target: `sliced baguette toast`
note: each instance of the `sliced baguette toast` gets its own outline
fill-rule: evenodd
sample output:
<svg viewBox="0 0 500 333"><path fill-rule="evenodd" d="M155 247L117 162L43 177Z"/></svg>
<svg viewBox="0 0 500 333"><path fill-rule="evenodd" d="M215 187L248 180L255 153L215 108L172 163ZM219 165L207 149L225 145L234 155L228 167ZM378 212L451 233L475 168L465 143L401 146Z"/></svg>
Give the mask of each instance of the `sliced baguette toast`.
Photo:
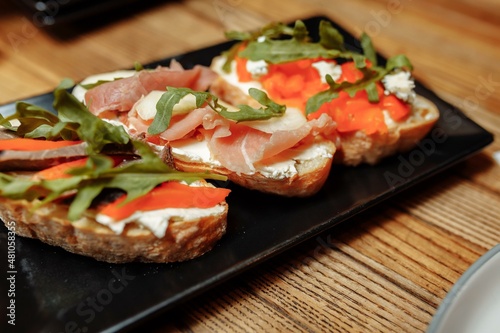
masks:
<svg viewBox="0 0 500 333"><path fill-rule="evenodd" d="M243 187L257 191L291 197L305 197L313 195L320 190L328 177L331 167L336 148L333 143L320 137L316 137L313 143L304 144L284 152L263 164L257 165L254 173L248 174L231 171L212 159L201 160L183 150L183 146L173 142L172 146L173 166L179 170L187 172L211 172L227 176L229 180ZM207 147L207 153L198 156L210 155Z"/></svg>
<svg viewBox="0 0 500 333"><path fill-rule="evenodd" d="M195 130L192 135L179 140L175 140L165 143L171 147L170 165L181 171L190 172L210 172L227 176L229 180L243 187L257 191L291 197L304 197L313 195L321 189L329 174L336 148L333 142L325 139L322 135L311 134L291 147L286 149L275 155L251 164L248 169L244 170L227 162L221 162L224 158L220 159L209 147L210 145L206 139L200 139ZM216 153L226 155L234 153L234 151L220 151ZM242 154L241 159L245 159L245 154ZM278 122L283 119L274 119Z"/></svg>
<svg viewBox="0 0 500 333"><path fill-rule="evenodd" d="M84 215L75 221L71 221L67 219L68 205L52 202L34 210L35 201L17 200L0 197L0 219L8 226L12 225L11 221L15 222L13 231L20 236L38 239L45 243L60 247L70 252L90 257L100 261L114 263L137 262L151 262L162 263L182 261L197 257L209 251L224 234L226 230L228 207L227 203L223 202L211 209L206 209L206 213L190 217L189 215L173 217L170 220L164 236L159 238L150 230L135 222L128 223L122 233L117 233L108 227L96 221L96 211L92 209L87 210Z"/></svg>
<svg viewBox="0 0 500 333"><path fill-rule="evenodd" d="M336 149L335 145L320 135L310 135L305 141L297 143L294 147L277 155L257 163L254 170L243 172L235 168L224 166L213 155L206 144L199 142L201 138L194 139L197 130L193 129L186 139L174 140L163 140L162 144L157 144L155 151L161 152L163 143L173 148L168 156L168 161L170 165L181 171L194 172L211 172L227 176L233 182L247 188L263 192L287 196L309 196L315 193L322 187L328 176ZM136 110L142 101L141 108L147 108L146 114L155 114L155 99L160 97L162 91L153 91L139 99L129 112L105 112L100 115L114 121L119 122L125 126L131 135L147 142L147 125L143 124L138 128L129 119L138 117ZM87 91L82 86L77 86L72 93L83 102ZM239 103L250 105L256 109L263 106L249 96L249 103ZM196 150L185 144L190 138L192 142L198 140ZM98 77L107 77L114 74L110 73L103 73ZM193 98L184 108L190 108L189 104L194 102ZM84 81L92 83L92 76ZM196 109L193 105L190 110ZM226 105L230 108L234 106Z"/></svg>
<svg viewBox="0 0 500 333"><path fill-rule="evenodd" d="M391 126L388 126L388 131L382 134L378 133L367 135L363 131L359 131L352 133L344 133L339 135L340 140L339 151L335 158L335 162L353 166L363 163L374 165L384 158L399 153L406 152L414 148L429 132L439 118L439 111L435 105L427 99L421 96L417 96L413 106L411 116L403 122L395 123Z"/></svg>
<svg viewBox="0 0 500 333"><path fill-rule="evenodd" d="M20 236L34 238L74 253L91 257L101 261L120 263L136 261L162 263L192 259L210 250L226 231L228 206L225 200L230 191L226 189L217 189L205 179L226 179L212 174L189 174L179 172L166 165L160 156L167 155L166 148L153 152L147 144L133 139L121 128L108 123L89 113L63 89L58 88L55 92L56 97L63 98L71 106L65 108L65 118L73 121L64 122L43 110L36 114L17 113L3 121L17 120L20 125L16 127L11 125L1 131L0 146L0 167L4 172L0 173L0 218L8 229ZM67 126L79 129L77 141L68 141L58 137L49 141L42 135L34 147L34 139L24 137L22 128L37 123L43 117L54 126Z"/></svg>
<svg viewBox="0 0 500 333"><path fill-rule="evenodd" d="M361 131L346 133L338 133L336 138L334 139L337 146L337 151L335 154L334 163L339 163L352 166L358 165L362 163L375 164L385 157L390 156L396 153L410 150L430 131L439 118L439 110L432 102L421 96L416 96L415 100L412 106L411 114L404 122L390 122L388 125L388 130L385 134L377 133L368 135ZM254 102L250 96L240 88L222 76L219 76L210 87L211 92L231 104L249 104ZM221 73L220 66L221 60L217 57L214 61L214 71Z"/></svg>
<svg viewBox="0 0 500 333"><path fill-rule="evenodd" d="M278 103L300 109L309 120L326 113L337 123L336 134L329 137L337 144L336 162L354 166L361 163L374 164L387 156L410 149L426 135L439 118L439 111L432 102L416 95L411 62L404 54L394 55L381 62L369 35L363 32L358 39L362 49L354 49L347 45L340 31L327 20L321 20L317 26L319 39L310 38L308 28L298 19L293 26L275 22L247 34L228 32L227 37L237 42L229 49L213 59L210 68L219 75L210 86L211 92L232 104L251 103L248 96L250 87L262 90Z"/></svg>

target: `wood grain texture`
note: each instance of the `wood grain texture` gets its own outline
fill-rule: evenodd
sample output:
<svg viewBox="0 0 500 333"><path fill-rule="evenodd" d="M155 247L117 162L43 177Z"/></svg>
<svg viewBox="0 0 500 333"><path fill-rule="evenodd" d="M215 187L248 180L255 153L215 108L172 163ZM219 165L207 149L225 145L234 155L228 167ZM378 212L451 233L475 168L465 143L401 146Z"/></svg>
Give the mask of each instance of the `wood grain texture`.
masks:
<svg viewBox="0 0 500 333"><path fill-rule="evenodd" d="M470 159L337 227L333 228L159 317L138 326L136 332L424 332L439 304L456 281L470 265L489 249L500 242L500 166L493 156L500 148L500 6L494 0L423 1L401 0L353 0L349 1L305 0L273 1L265 0L189 0L163 2L138 11L122 11L119 19L101 18L99 28L92 28L89 22L72 27L63 33L53 34L36 27L33 21L21 15L8 3L0 1L0 104L51 91L64 76L79 80L90 74L129 67L136 61L145 63L223 41L225 29L247 30L256 28L270 21L287 21L319 14L328 16L357 36L364 30L371 35L378 50L385 55L404 53L410 56L418 79L496 136L495 141L483 151Z"/></svg>

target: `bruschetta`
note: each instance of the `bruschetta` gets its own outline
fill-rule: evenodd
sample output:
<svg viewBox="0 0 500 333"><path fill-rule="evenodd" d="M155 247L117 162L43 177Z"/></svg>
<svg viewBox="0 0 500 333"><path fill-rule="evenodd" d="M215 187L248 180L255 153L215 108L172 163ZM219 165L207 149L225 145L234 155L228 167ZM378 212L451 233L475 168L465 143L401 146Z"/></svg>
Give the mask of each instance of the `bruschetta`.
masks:
<svg viewBox="0 0 500 333"><path fill-rule="evenodd" d="M15 114L2 120L3 130L10 134L9 138L0 141L0 153L25 152L17 157L17 163L4 165L4 172L0 173L0 219L19 236L34 238L74 253L113 263L120 263L137 261L165 263L191 259L206 253L225 234L228 209L226 198L229 194L229 189L214 187L207 179L225 180L225 177L206 173L187 173L178 171L167 165L146 143L131 139L121 126L116 126L102 120L86 111L82 104L60 87L55 92L55 109L59 111L59 118L35 106L19 104ZM37 155L41 160L34 160L29 157L35 147L37 152L45 152L47 159L52 160L51 150L67 143L69 147L82 143L86 145L70 160L61 161L51 166L45 162L42 155ZM122 154L109 155L102 153L109 144L121 149ZM31 171L21 171L16 167L24 156L26 164L32 164ZM17 121L17 125L12 124L13 119Z"/></svg>
<svg viewBox="0 0 500 333"><path fill-rule="evenodd" d="M348 165L357 165L361 163L376 164L384 157L411 149L426 135L439 118L439 111L432 102L415 93L415 83L411 73L412 65L405 55L397 55L388 59L382 66L368 35L363 34L360 39L362 52L348 50L340 33L327 21L321 21L319 28L320 41L312 41L305 26L300 20L292 27L282 24L269 25L254 33L229 32L227 37L238 41L233 47L213 60L211 68L219 75L210 86L211 93L232 104L253 103L248 93L248 89L260 89L276 102L301 110L308 120L315 119L327 113L338 125L330 137L337 145L336 161Z"/></svg>
<svg viewBox="0 0 500 333"><path fill-rule="evenodd" d="M210 69L209 79L203 78L203 84L193 81L187 86L181 76L183 69L174 61L169 69L160 69L162 73L175 72L176 81L170 81L171 86L144 90L142 84L139 92L135 92L135 82L143 75L143 71L116 72L89 77L75 87L73 94L87 105L90 111L99 116L122 123L132 136L142 137L153 146L160 148L167 146L171 148L172 164L176 169L192 172L209 171L226 176L233 182L253 190L286 196L309 196L319 191L329 174L336 148L332 140L326 140L324 135L332 132L335 126L329 115L323 115L309 121L300 110L291 107L287 108L272 101L262 91L252 90L249 95L254 104L232 105L206 91L217 76ZM114 101L105 106L100 102L97 108L92 102L101 101L105 99L100 93L115 97L123 93L128 101L125 107L117 108ZM151 70L145 70L151 75ZM132 101L129 96L135 96Z"/></svg>

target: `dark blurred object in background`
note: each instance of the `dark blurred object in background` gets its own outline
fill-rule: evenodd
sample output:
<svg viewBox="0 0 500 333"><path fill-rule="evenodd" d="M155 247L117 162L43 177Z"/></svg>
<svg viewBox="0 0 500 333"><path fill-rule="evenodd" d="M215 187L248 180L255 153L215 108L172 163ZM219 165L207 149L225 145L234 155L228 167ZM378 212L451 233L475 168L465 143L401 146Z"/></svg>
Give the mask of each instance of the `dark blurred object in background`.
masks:
<svg viewBox="0 0 500 333"><path fill-rule="evenodd" d="M26 15L30 15L32 22L39 27L47 27L88 17L114 9L130 3L137 0L10 0L24 11Z"/></svg>
<svg viewBox="0 0 500 333"><path fill-rule="evenodd" d="M25 15L35 26L49 30L61 30L62 26L73 25L77 22L79 26L82 22L88 28L96 28L116 19L122 18L139 10L147 8L164 1L156 0L141 1L135 0L12 0L10 1L23 11Z"/></svg>

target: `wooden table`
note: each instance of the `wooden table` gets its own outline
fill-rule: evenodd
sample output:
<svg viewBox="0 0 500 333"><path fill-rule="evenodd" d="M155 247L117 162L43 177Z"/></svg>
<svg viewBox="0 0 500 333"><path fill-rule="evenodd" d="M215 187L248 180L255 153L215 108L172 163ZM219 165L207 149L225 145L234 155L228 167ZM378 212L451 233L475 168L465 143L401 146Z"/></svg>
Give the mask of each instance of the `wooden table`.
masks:
<svg viewBox="0 0 500 333"><path fill-rule="evenodd" d="M319 14L326 15L357 36L364 29L371 35L378 50L385 55L408 54L416 68L414 75L444 99L460 108L472 119L496 135L496 140L482 152L438 176L283 254L182 305L177 309L140 327L136 331L251 332L303 331L308 332L417 332L425 331L438 306L455 282L474 261L500 241L500 162L492 157L500 148L500 5L493 0L423 1L402 0L352 1L300 0L276 1L262 0L190 0L158 3L142 10L121 10L116 20L107 15L93 19L97 24L89 22L54 34L37 27L32 18L23 16L9 3L0 2L0 104L50 91L66 76L78 81L91 74L129 67L136 61L144 63L223 41L223 31L230 29L249 30L272 21L287 21Z"/></svg>

